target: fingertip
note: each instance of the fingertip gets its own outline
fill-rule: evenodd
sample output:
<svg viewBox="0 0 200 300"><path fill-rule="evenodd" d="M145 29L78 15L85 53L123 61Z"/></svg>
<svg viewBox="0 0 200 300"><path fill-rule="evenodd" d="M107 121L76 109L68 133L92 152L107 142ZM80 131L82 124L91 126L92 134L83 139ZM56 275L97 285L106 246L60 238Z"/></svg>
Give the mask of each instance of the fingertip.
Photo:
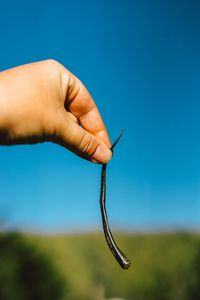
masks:
<svg viewBox="0 0 200 300"><path fill-rule="evenodd" d="M98 163L105 164L112 158L112 151L108 148L105 146L101 144L99 144L99 145L96 149L93 155L92 156L91 160L94 162Z"/></svg>

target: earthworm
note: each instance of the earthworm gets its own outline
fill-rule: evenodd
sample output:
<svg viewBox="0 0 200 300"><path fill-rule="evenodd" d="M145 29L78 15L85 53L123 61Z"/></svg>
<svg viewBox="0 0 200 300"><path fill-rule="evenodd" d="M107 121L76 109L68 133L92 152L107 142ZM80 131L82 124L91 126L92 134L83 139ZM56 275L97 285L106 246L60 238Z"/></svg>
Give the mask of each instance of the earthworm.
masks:
<svg viewBox="0 0 200 300"><path fill-rule="evenodd" d="M130 266L130 262L128 258L125 255L119 248L116 243L111 232L108 221L107 215L105 201L106 203L106 172L107 164L103 164L102 166L101 179L100 199L100 204L102 219L103 227L105 238L110 249L112 253L120 265L123 269L128 269ZM120 139L123 133L123 129L122 131L117 139L110 148L113 153L113 148L116 146Z"/></svg>

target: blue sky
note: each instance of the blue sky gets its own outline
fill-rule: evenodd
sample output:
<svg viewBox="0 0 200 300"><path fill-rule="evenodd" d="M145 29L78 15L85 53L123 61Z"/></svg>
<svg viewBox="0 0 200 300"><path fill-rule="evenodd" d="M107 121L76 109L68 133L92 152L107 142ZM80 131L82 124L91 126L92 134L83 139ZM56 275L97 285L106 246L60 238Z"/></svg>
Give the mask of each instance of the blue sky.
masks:
<svg viewBox="0 0 200 300"><path fill-rule="evenodd" d="M154 0L110 1L46 1L5 1L1 3L0 18L0 70L26 63L51 58L58 60L80 78L90 91L102 114L112 141L117 137L122 128L125 128L124 136L116 148L115 155L108 168L108 186L107 203L109 218L113 228L128 230L200 228L200 17L200 2L196 0L159 1ZM24 230L61 231L101 229L101 223L99 205L100 167L83 160L59 146L47 143L42 145L0 147L0 218L5 221L7 228L19 228Z"/></svg>

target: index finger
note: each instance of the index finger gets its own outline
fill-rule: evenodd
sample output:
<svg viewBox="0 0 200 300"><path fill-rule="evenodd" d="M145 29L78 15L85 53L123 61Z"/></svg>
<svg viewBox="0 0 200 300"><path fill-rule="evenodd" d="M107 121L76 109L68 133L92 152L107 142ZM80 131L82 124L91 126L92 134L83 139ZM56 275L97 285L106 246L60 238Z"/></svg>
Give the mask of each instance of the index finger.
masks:
<svg viewBox="0 0 200 300"><path fill-rule="evenodd" d="M106 128L99 111L95 103L87 89L79 79L68 71L67 78L65 76L65 81L68 80L67 85L66 95L65 100L65 105L66 109L74 115L78 120L80 125L87 131L95 136L103 142L106 146L110 148L111 144L109 138Z"/></svg>

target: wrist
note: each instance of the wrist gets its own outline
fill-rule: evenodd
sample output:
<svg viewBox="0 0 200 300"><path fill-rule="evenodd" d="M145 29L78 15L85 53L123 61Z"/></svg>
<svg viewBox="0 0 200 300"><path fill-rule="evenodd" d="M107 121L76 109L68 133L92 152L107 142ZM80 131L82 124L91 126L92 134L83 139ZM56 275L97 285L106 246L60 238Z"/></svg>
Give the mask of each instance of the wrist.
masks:
<svg viewBox="0 0 200 300"><path fill-rule="evenodd" d="M3 88L1 80L1 75L0 78L0 131L2 127L4 122L3 123L5 113L5 109L4 105L5 107L4 100L5 102L4 97L5 99L4 95Z"/></svg>
<svg viewBox="0 0 200 300"><path fill-rule="evenodd" d="M7 106L6 102L6 98L4 88L2 81L2 76L0 72L0 145L5 144L7 139L8 129L8 117L6 115L6 110L7 112L6 106Z"/></svg>

